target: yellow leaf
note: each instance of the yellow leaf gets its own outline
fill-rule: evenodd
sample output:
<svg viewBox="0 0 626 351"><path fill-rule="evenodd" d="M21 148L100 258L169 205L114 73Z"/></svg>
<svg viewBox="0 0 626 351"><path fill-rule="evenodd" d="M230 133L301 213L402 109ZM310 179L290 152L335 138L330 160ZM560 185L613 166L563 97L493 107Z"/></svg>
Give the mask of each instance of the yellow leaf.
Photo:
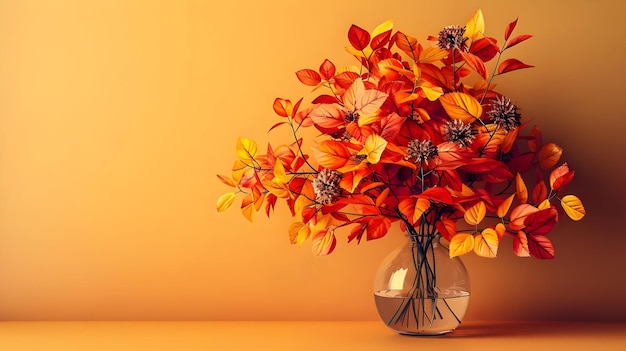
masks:
<svg viewBox="0 0 626 351"><path fill-rule="evenodd" d="M520 203L526 203L528 199L528 193L527 188L523 179L520 173L517 173L516 178L516 192Z"/></svg>
<svg viewBox="0 0 626 351"><path fill-rule="evenodd" d="M448 56L448 51L441 49L437 47L428 47L420 52L419 59L419 63L431 63L440 61Z"/></svg>
<svg viewBox="0 0 626 351"><path fill-rule="evenodd" d="M379 25L372 31L371 36L373 38L374 38L378 35L393 29L394 24L393 20L388 20Z"/></svg>
<svg viewBox="0 0 626 351"><path fill-rule="evenodd" d="M463 255L472 251L474 247L474 237L472 234L464 233L457 233L450 242L449 249L449 253L450 257L454 257Z"/></svg>
<svg viewBox="0 0 626 351"><path fill-rule="evenodd" d="M465 124L472 123L482 115L482 107L478 100L472 96L461 92L454 92L443 95L439 99L439 100L449 116L454 119L461 119Z"/></svg>
<svg viewBox="0 0 626 351"><path fill-rule="evenodd" d="M428 100L433 101L437 100L439 97L443 95L443 89L440 87L429 87L421 85L420 87L422 91Z"/></svg>
<svg viewBox="0 0 626 351"><path fill-rule="evenodd" d="M246 164L252 164L257 154L258 148L257 143L251 139L245 138L239 138L237 144L237 155L240 161Z"/></svg>
<svg viewBox="0 0 626 351"><path fill-rule="evenodd" d="M230 192L222 195L218 198L217 203L217 211L220 212L224 211L229 208L232 204L236 196L234 192Z"/></svg>
<svg viewBox="0 0 626 351"><path fill-rule="evenodd" d="M486 207L484 201L479 201L465 211L464 218L467 224L472 225L478 225L484 218L486 214Z"/></svg>
<svg viewBox="0 0 626 351"><path fill-rule="evenodd" d="M486 228L479 234L475 235L474 246L474 252L479 256L489 258L494 258L496 257L499 244L499 236L496 231L492 228Z"/></svg>
<svg viewBox="0 0 626 351"><path fill-rule="evenodd" d="M274 178L271 180L277 184L285 184L289 182L289 179L286 174L285 169L281 161L277 159L274 166Z"/></svg>
<svg viewBox="0 0 626 351"><path fill-rule="evenodd" d="M572 220L577 221L583 218L586 214L584 207L580 199L574 195L565 195L561 200L561 204L563 208L566 213Z"/></svg>
<svg viewBox="0 0 626 351"><path fill-rule="evenodd" d="M381 136L376 134L371 134L373 135L368 136L365 142L364 147L359 153L361 155L365 155L367 156L366 160L371 164L375 164L379 162L382 154L385 149L387 145L387 141Z"/></svg>
<svg viewBox="0 0 626 351"><path fill-rule="evenodd" d="M482 38L485 30L485 24L482 12L479 8L470 19L467 23L465 32L464 37L467 37L468 39L467 43L468 47L471 47L472 43L477 40Z"/></svg>
<svg viewBox="0 0 626 351"><path fill-rule="evenodd" d="M543 210L551 207L550 202L548 199L546 199L540 203L537 207L539 210Z"/></svg>
<svg viewBox="0 0 626 351"><path fill-rule="evenodd" d="M562 148L557 145L553 143L549 143L544 145L540 150L538 156L539 162L542 169L546 170L554 166L559 160L562 154Z"/></svg>
<svg viewBox="0 0 626 351"><path fill-rule="evenodd" d="M503 218L508 212L515 196L515 194L512 194L499 205L497 209L497 213L496 213L498 217Z"/></svg>
<svg viewBox="0 0 626 351"><path fill-rule="evenodd" d="M301 222L295 222L290 225L288 230L291 244L296 244L299 248L306 239L310 236L311 232L308 226Z"/></svg>

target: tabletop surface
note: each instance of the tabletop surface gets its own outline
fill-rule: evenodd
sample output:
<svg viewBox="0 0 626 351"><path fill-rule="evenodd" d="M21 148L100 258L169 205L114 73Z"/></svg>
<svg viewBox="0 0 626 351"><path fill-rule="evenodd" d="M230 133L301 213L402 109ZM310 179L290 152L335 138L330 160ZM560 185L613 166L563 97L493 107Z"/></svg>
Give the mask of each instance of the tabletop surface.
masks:
<svg viewBox="0 0 626 351"><path fill-rule="evenodd" d="M471 350L487 351L492 350L583 350L626 351L626 323L542 322L466 322L453 332L444 336L416 337L398 335L388 329L382 322L372 321L321 322L277 321L258 322L254 321L206 322L0 322L0 351L73 350L179 350L183 351L206 350L355 350L452 350L456 351Z"/></svg>

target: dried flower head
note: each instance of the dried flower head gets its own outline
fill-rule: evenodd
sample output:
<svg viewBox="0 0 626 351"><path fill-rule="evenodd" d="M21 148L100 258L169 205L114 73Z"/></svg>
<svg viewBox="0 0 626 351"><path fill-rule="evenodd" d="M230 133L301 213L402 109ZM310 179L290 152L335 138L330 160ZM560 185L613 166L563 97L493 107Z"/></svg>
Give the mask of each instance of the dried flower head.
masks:
<svg viewBox="0 0 626 351"><path fill-rule="evenodd" d="M462 120L454 119L446 122L446 131L445 135L447 139L452 142L457 142L463 146L467 146L475 137L472 133L472 124L465 124Z"/></svg>
<svg viewBox="0 0 626 351"><path fill-rule="evenodd" d="M316 202L326 205L327 204L332 204L340 194L341 190L339 184L343 176L339 171L327 169L324 169L318 173L316 177L312 182L313 188L316 195Z"/></svg>
<svg viewBox="0 0 626 351"><path fill-rule="evenodd" d="M411 161L415 163L419 163L424 162L427 164L429 159L431 159L438 155L438 150L431 140L423 140L413 139L408 143L407 150L407 154L406 159Z"/></svg>
<svg viewBox="0 0 626 351"><path fill-rule="evenodd" d="M507 132L514 129L521 124L520 120L521 116L517 111L517 107L511 101L511 100L503 96L497 96L495 100L492 100L491 105L491 110L487 112L488 116L490 117L492 122L497 125L502 129Z"/></svg>
<svg viewBox="0 0 626 351"><path fill-rule="evenodd" d="M445 27L439 32L437 44L439 48L449 50L451 49L464 50L466 49L466 41L469 39L464 36L466 28L464 25L463 27L456 25L451 25Z"/></svg>

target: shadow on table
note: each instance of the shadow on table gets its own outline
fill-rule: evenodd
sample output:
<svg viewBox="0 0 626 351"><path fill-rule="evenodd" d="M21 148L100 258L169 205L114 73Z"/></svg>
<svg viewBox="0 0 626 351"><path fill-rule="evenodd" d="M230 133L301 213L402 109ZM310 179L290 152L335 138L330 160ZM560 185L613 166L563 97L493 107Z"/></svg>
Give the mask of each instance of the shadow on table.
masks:
<svg viewBox="0 0 626 351"><path fill-rule="evenodd" d="M505 337L516 336L537 336L541 335L550 336L580 334L595 334L610 333L616 330L617 325L608 323L601 323L567 322L568 323L558 322L539 321L537 322L470 322L462 325L453 332L442 336L444 338L460 338L483 337L496 337L501 336Z"/></svg>

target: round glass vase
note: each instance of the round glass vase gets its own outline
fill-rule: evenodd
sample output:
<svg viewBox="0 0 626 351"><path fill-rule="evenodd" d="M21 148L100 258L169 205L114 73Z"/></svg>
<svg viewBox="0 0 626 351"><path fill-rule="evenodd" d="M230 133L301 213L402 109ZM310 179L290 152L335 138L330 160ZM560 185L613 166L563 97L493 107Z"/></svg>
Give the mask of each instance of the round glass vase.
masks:
<svg viewBox="0 0 626 351"><path fill-rule="evenodd" d="M440 235L409 235L405 243L390 253L383 261L379 267L375 277L374 290L375 303L380 317L390 329L401 334L412 335L439 335L451 332L460 325L469 304L470 292L469 278L466 268L459 257L450 258L448 248L440 243Z"/></svg>

